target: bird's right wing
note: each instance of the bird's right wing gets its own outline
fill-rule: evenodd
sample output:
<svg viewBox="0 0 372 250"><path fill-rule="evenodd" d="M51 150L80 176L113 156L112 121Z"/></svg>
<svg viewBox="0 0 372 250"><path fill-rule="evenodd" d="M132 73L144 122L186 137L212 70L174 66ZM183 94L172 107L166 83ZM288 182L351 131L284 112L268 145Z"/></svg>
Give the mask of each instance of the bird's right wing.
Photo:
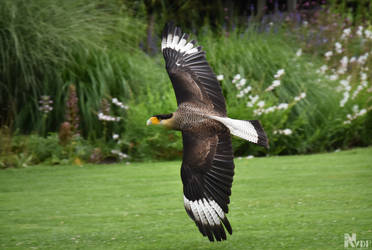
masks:
<svg viewBox="0 0 372 250"><path fill-rule="evenodd" d="M226 239L225 229L232 235L232 229L225 213L228 213L228 205L230 201L231 189L234 172L233 153L231 143L230 132L226 129L224 132L208 136L193 132L182 132L184 149L181 171L181 175L183 184L184 200L184 205L188 214L198 227L203 236L207 236L211 242L215 239L218 241Z"/></svg>
<svg viewBox="0 0 372 250"><path fill-rule="evenodd" d="M208 63L205 57L205 53L200 46L196 46L196 42L193 40L188 42L188 35L182 32L180 28L168 23L163 30L161 47L166 63L166 68L173 85L178 105L184 102L188 102L203 106L208 109L212 110L222 116L226 116L226 109L225 100L219 83L214 73Z"/></svg>

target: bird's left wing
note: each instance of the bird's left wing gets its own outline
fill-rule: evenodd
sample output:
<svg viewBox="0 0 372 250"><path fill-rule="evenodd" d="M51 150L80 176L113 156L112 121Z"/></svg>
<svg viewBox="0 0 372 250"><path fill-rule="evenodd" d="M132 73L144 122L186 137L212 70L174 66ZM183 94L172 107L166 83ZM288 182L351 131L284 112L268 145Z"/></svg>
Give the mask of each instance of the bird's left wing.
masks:
<svg viewBox="0 0 372 250"><path fill-rule="evenodd" d="M205 53L200 46L196 46L196 40L188 41L188 35L182 32L180 28L176 27L172 24L167 24L163 30L161 48L165 59L167 71L172 82L178 104L185 102L189 102L201 105L212 110L222 116L226 116L226 106L224 97L220 86L214 73L205 58Z"/></svg>
<svg viewBox="0 0 372 250"><path fill-rule="evenodd" d="M231 235L232 229L228 220L225 214L228 213L228 205L230 201L231 189L234 172L233 153L231 143L230 131L226 130L217 134L199 133L188 131L182 131L184 150L181 171L181 175L183 184L184 200L184 205L188 214L198 227L203 236L207 236L211 242L215 239L218 241L226 239L225 228Z"/></svg>

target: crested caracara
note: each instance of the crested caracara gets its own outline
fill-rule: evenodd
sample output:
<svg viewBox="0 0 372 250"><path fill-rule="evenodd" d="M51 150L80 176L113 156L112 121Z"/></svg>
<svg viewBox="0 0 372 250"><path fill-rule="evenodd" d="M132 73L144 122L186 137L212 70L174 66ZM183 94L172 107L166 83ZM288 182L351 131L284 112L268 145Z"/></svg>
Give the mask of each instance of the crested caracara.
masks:
<svg viewBox="0 0 372 250"><path fill-rule="evenodd" d="M184 204L187 213L196 224L203 236L208 237L210 241L220 241L226 239L225 229L232 235L232 228L226 216L231 193L234 171L233 152L231 142L231 134L260 145L268 147L268 140L259 120L235 120L227 117L225 100L215 75L206 60L205 53L200 46L197 46L195 40L189 41L188 36L172 24L167 24L164 29L162 35L161 49L165 59L167 71L171 80L176 95L178 110L170 114L156 115L147 120L147 125L154 124L162 125L168 128L181 131L183 139L183 159L181 169L181 176L183 184Z"/></svg>

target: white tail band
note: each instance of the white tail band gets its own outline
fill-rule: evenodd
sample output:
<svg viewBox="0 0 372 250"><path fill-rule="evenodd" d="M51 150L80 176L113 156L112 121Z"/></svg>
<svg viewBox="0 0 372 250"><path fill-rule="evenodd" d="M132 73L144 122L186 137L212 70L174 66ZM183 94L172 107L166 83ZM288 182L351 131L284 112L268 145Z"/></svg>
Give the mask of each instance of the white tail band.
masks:
<svg viewBox="0 0 372 250"><path fill-rule="evenodd" d="M233 119L227 117L209 116L211 118L220 122L226 126L230 131L230 133L241 138L249 141L255 143L257 143L259 139L258 133L253 125L250 121L241 120Z"/></svg>

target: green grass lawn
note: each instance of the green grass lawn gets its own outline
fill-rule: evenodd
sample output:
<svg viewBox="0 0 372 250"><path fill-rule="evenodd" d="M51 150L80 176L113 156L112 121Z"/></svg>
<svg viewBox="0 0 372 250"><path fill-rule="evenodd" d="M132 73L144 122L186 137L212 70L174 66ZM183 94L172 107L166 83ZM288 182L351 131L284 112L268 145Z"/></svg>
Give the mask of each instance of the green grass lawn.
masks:
<svg viewBox="0 0 372 250"><path fill-rule="evenodd" d="M24 169L9 169L0 171L0 249L275 249L279 248L298 249L344 249L344 233L357 233L357 239L372 239L372 148L366 148L334 153L302 156L273 157L236 160L236 173L233 185L230 209L228 216L233 228L233 234L227 241L219 243L211 243L201 235L194 224L188 217L183 206L182 184L180 178L180 162L169 162L105 165L65 166L37 166Z"/></svg>

